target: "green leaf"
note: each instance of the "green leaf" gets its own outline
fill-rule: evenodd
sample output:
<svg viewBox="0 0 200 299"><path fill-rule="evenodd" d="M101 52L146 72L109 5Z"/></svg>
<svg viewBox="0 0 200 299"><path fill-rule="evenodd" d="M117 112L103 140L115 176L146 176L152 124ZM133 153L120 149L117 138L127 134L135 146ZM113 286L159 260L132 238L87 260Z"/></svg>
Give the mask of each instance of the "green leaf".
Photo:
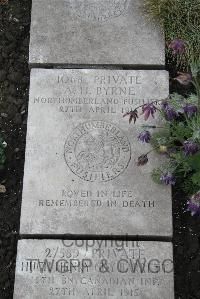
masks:
<svg viewBox="0 0 200 299"><path fill-rule="evenodd" d="M181 190L182 188L184 192L190 196L194 194L199 191L199 187L200 188L198 184L197 185L195 184L194 183L190 177L185 178L184 180L182 179L180 180L180 184L179 184L181 188Z"/></svg>
<svg viewBox="0 0 200 299"><path fill-rule="evenodd" d="M173 123L171 129L171 134L173 138L181 143L183 143L183 142L191 137L193 133L192 129L190 127L186 126L186 124L182 122L178 122L180 123Z"/></svg>
<svg viewBox="0 0 200 299"><path fill-rule="evenodd" d="M198 185L200 188L200 172L197 172L193 174L191 178L193 183L196 185Z"/></svg>
<svg viewBox="0 0 200 299"><path fill-rule="evenodd" d="M192 169L197 170L195 171L200 171L200 154L198 153L195 155L187 158L188 163Z"/></svg>
<svg viewBox="0 0 200 299"><path fill-rule="evenodd" d="M151 142L152 147L156 148L157 147L161 145L167 145L169 143L170 135L169 131L167 130L161 130L163 131L155 132L153 133L151 139L150 144Z"/></svg>
<svg viewBox="0 0 200 299"><path fill-rule="evenodd" d="M161 180L160 179L160 178L162 174L162 170L159 168L157 168L153 170L151 174L151 176L154 182L158 184L162 184Z"/></svg>

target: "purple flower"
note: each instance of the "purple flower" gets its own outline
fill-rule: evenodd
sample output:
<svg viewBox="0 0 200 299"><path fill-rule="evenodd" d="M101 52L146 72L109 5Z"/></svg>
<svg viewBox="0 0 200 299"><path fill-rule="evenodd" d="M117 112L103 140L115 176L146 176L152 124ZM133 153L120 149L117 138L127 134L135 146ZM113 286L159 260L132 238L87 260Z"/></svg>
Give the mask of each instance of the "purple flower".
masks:
<svg viewBox="0 0 200 299"><path fill-rule="evenodd" d="M131 123L133 119L134 123L135 123L138 117L138 112L136 108L135 110L131 110L131 111L124 114L123 117L129 116L129 123Z"/></svg>
<svg viewBox="0 0 200 299"><path fill-rule="evenodd" d="M192 75L190 73L182 72L178 72L178 76L175 78L173 79L177 81L182 85L186 86L190 84L192 80Z"/></svg>
<svg viewBox="0 0 200 299"><path fill-rule="evenodd" d="M150 114L154 119L154 115L156 111L156 108L154 104L152 103L148 103L150 104L144 104L142 107L142 114L144 114L144 117L145 121L149 118Z"/></svg>
<svg viewBox="0 0 200 299"><path fill-rule="evenodd" d="M178 114L172 107L168 106L168 107L165 111L165 115L167 120L170 121L171 121L177 118L178 116Z"/></svg>
<svg viewBox="0 0 200 299"><path fill-rule="evenodd" d="M174 39L169 45L169 47L172 51L174 55L182 54L185 53L186 50L184 41L180 39Z"/></svg>
<svg viewBox="0 0 200 299"><path fill-rule="evenodd" d="M195 142L191 140L186 140L188 141L185 141L183 145L185 154L186 156L193 155L198 151L198 146L196 142L195 144Z"/></svg>
<svg viewBox="0 0 200 299"><path fill-rule="evenodd" d="M142 166L146 164L147 164L148 160L147 154L145 154L141 155L139 158L138 156L137 166Z"/></svg>
<svg viewBox="0 0 200 299"><path fill-rule="evenodd" d="M190 211L192 216L196 214L200 215L200 192L199 190L196 194L191 197L187 203L187 211Z"/></svg>
<svg viewBox="0 0 200 299"><path fill-rule="evenodd" d="M165 100L163 100L161 104L161 107L164 111L169 105L169 103Z"/></svg>
<svg viewBox="0 0 200 299"><path fill-rule="evenodd" d="M187 206L187 211L190 211L192 216L195 214L200 214L200 207L196 204L192 202L191 201L190 199L187 203L188 207Z"/></svg>
<svg viewBox="0 0 200 299"><path fill-rule="evenodd" d="M170 173L169 172L164 174L160 177L161 182L165 183L167 185L175 185L175 181L176 183L174 176Z"/></svg>
<svg viewBox="0 0 200 299"><path fill-rule="evenodd" d="M163 103L162 101L162 106L161 106L163 111L164 111L166 119L169 121L171 121L177 118L178 117L178 113L174 110L175 109L171 107L168 102L164 101Z"/></svg>
<svg viewBox="0 0 200 299"><path fill-rule="evenodd" d="M186 115L187 113L188 117L190 117L197 112L197 106L192 104L186 104L183 108L183 109Z"/></svg>
<svg viewBox="0 0 200 299"><path fill-rule="evenodd" d="M149 143L151 138L151 135L149 131L145 131L141 132L138 136L138 139L142 142Z"/></svg>

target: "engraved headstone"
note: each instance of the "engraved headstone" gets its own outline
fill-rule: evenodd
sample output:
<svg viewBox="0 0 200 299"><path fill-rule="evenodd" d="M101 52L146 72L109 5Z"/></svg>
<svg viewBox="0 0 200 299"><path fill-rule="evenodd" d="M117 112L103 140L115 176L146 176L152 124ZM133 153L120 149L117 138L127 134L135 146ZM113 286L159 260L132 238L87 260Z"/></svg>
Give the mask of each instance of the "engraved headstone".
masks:
<svg viewBox="0 0 200 299"><path fill-rule="evenodd" d="M174 299L173 267L172 244L160 242L112 241L102 240L20 240L18 244L18 249L15 280L14 299L23 299L76 298L81 299L90 298L101 299L99 298L129 299L133 298L144 299Z"/></svg>
<svg viewBox="0 0 200 299"><path fill-rule="evenodd" d="M154 24L144 12L144 0L61 0L32 0L32 17L30 41L30 50L29 61L31 65L44 64L57 65L55 64L68 65L78 64L87 65L93 65L97 64L110 65L118 64L123 65L153 65L160 66L165 64L164 37L161 28Z"/></svg>
<svg viewBox="0 0 200 299"><path fill-rule="evenodd" d="M124 113L149 101L162 99L168 97L168 73L164 71L86 70L34 69L31 73L30 94L26 152L20 234L54 234L121 235L161 236L170 238L172 234L171 195L170 188L152 182L151 170L160 164L160 155L151 153L148 164L142 167L136 165L137 157L151 149L149 144L141 145L137 140L137 136L140 130L140 125L144 123L143 118L135 124L129 125L128 119L123 118Z"/></svg>

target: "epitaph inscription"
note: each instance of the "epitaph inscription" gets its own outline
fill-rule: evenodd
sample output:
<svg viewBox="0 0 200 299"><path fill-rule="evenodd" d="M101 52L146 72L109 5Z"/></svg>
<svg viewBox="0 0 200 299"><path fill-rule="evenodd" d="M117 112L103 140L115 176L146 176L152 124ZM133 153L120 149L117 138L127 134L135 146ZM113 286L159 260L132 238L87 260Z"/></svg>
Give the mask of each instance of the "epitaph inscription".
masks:
<svg viewBox="0 0 200 299"><path fill-rule="evenodd" d="M172 231L171 212L171 193L168 187L156 184L152 181L151 174L152 169L160 165L160 156L152 152L149 158L149 163L143 167L138 167L136 163L138 156L151 150L151 146L147 144L142 145L138 142L137 137L140 131L140 125L144 124L144 120L130 125L127 119L122 116L127 112L152 100L164 99L168 96L168 73L163 71L87 70L63 69L34 69L31 73L31 77L27 136L20 232L26 234L62 234L123 235L128 234L132 235L171 236ZM157 120L152 118L152 124L156 124Z"/></svg>
<svg viewBox="0 0 200 299"><path fill-rule="evenodd" d="M131 152L129 140L121 130L114 125L103 121L88 121L76 127L68 138L65 144L65 157L67 164L72 171L81 178L87 181L94 181L99 182L111 180L122 173L129 163Z"/></svg>
<svg viewBox="0 0 200 299"><path fill-rule="evenodd" d="M60 298L81 299L89 298L98 299L102 298L127 299L133 298L142 299L156 298L163 299L174 299L172 243L104 240L21 240L18 244L15 283L14 299L31 299L42 298L46 299L53 298L62 299Z"/></svg>
<svg viewBox="0 0 200 299"><path fill-rule="evenodd" d="M118 17L127 10L129 2L129 0L100 0L102 1L94 0L71 0L70 3L72 10L77 16L85 20L91 21L102 22L108 21L110 19Z"/></svg>

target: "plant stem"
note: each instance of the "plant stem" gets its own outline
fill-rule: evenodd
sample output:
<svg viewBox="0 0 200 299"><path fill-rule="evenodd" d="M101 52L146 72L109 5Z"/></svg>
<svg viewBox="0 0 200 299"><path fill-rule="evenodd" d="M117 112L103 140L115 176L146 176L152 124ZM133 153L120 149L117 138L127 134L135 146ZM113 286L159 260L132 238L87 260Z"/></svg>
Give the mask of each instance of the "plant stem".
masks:
<svg viewBox="0 0 200 299"><path fill-rule="evenodd" d="M200 116L200 84L198 78L198 76L195 76L194 79L193 84L195 87L197 95L198 101L198 113Z"/></svg>
<svg viewBox="0 0 200 299"><path fill-rule="evenodd" d="M142 128L150 128L154 129L159 128L160 129L164 129L168 130L168 128L160 126L152 125L141 125Z"/></svg>
<svg viewBox="0 0 200 299"><path fill-rule="evenodd" d="M163 101L163 99L159 100L155 100L149 103L145 103L135 108L134 110L136 110L142 107L146 104L152 104L157 103ZM157 110L159 109L157 108L156 108Z"/></svg>

